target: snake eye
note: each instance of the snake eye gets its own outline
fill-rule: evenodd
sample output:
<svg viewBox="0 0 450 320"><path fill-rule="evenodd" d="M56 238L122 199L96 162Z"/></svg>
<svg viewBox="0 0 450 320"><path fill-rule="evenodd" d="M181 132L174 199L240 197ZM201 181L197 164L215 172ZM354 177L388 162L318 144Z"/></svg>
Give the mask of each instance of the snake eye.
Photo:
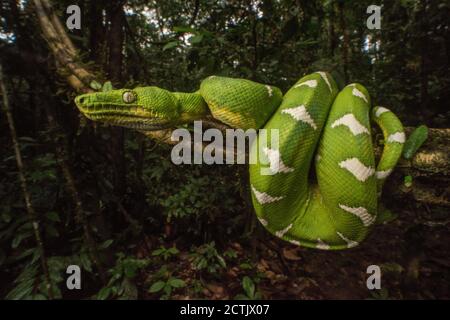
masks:
<svg viewBox="0 0 450 320"><path fill-rule="evenodd" d="M131 103L135 101L136 99L137 98L135 93L131 91L127 91L125 92L124 92L122 97L124 102L127 103Z"/></svg>

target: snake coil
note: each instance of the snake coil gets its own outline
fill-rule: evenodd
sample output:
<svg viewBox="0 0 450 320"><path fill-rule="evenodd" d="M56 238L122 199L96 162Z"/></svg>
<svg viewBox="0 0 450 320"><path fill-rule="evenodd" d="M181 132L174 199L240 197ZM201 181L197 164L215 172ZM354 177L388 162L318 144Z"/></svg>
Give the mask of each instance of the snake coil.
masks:
<svg viewBox="0 0 450 320"><path fill-rule="evenodd" d="M110 92L83 95L76 98L76 104L88 118L145 131L168 128L210 115L233 128L249 129L267 129L267 144L262 153L263 157L254 164L250 164L250 183L254 208L261 224L276 236L297 245L326 250L335 250L355 247L365 238L376 220L378 199L382 185L395 166L402 152L405 136L401 122L391 111L383 107L374 107L369 117L371 101L367 91L361 84L350 84L339 92L336 83L327 72L316 72L302 78L283 95L278 88L241 79L212 76L202 82L199 91L192 93L174 93L155 87L114 90ZM372 143L370 118L382 128L384 139L384 151L376 166ZM270 129L276 129L279 137L277 145L271 145ZM310 169L313 164L315 168L315 179L311 178ZM273 171L270 175L262 174L264 168ZM259 144L256 140L252 147L256 149Z"/></svg>

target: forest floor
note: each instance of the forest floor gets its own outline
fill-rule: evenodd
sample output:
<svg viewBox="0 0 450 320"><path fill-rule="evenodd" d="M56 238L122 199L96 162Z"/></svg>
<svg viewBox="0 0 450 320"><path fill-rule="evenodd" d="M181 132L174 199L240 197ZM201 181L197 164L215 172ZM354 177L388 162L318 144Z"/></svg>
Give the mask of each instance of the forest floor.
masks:
<svg viewBox="0 0 450 320"><path fill-rule="evenodd" d="M184 280L187 286L176 290L165 298L176 299L232 299L249 291L243 290L242 279L246 276L250 277L256 285L256 290L262 299L449 299L450 270L449 229L448 223L432 224L418 220L418 213L404 208L395 220L375 228L368 239L357 248L343 251L331 251L314 250L298 247L277 239L267 234L259 243L230 242L224 252L234 252L233 259L227 258L227 265L212 272L200 271L194 268L192 254L181 245L177 244L180 253L168 262L164 262L169 270L176 270L172 275ZM153 276L162 265L155 265L153 270L145 270L141 276L141 282L138 286L139 295L145 299L159 299L161 294L148 294L148 278ZM369 276L366 268L371 265L378 265L382 269L381 290L367 290L366 281ZM145 245L137 247L136 255L143 259L152 252Z"/></svg>

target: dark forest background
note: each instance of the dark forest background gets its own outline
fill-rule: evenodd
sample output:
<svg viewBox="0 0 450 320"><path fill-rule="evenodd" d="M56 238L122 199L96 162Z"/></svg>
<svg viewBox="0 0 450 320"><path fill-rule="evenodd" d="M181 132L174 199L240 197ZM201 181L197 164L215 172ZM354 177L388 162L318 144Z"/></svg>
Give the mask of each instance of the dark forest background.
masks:
<svg viewBox="0 0 450 320"><path fill-rule="evenodd" d="M80 115L73 102L77 88L66 79L66 66L56 59L42 33L35 1L2 0L0 8L0 56L11 114L17 133L17 143L12 143L6 113L0 114L0 297L11 299L81 298L124 299L242 298L291 299L351 298L366 299L420 299L449 298L449 231L448 180L443 184L439 177L431 177L431 183L438 186L442 202L422 202L407 192L400 198L384 197L386 219L359 248L340 252L325 252L294 247L269 235L256 221L249 199L246 166L173 165L170 160L171 147L133 131L92 123ZM425 125L445 130L450 127L450 1L406 0L397 1L211 0L117 1L95 0L51 0L56 15L65 27L67 5L78 4L81 9L81 30L66 31L78 52L78 62L100 79L90 83L95 88L109 80L115 88L154 85L174 91L195 91L204 77L214 74L246 78L275 85L285 91L304 74L320 70L331 71L339 85L357 81L367 87L374 103L394 109L406 126ZM369 291L366 287L366 267L373 264L380 265L383 271L382 290ZM67 290L66 269L72 263L82 268L82 290ZM366 28L367 7L372 4L382 5L381 31ZM410 188L412 175L400 173L392 177L389 184L397 188ZM19 178L21 172L24 176L30 200L27 205ZM14 146L19 147L24 167L17 167Z"/></svg>

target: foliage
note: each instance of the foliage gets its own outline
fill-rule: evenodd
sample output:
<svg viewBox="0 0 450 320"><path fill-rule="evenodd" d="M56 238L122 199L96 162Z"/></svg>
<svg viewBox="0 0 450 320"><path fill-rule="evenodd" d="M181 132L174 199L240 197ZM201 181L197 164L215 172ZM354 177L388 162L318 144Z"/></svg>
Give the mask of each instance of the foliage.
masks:
<svg viewBox="0 0 450 320"><path fill-rule="evenodd" d="M169 299L172 293L175 289L186 287L186 283L181 279L172 276L172 272L168 270L167 266L163 265L159 270L152 278L153 282L148 291L150 293L154 293L154 294L162 292L161 299Z"/></svg>
<svg viewBox="0 0 450 320"><path fill-rule="evenodd" d="M149 264L149 260L145 259L138 259L131 257L127 257L122 252L117 255L116 265L111 269L109 271L110 278L106 286L101 289L96 296L97 299L103 300L108 298L112 298L124 300L129 299L136 299L138 296L136 285L132 280L136 277L138 272Z"/></svg>
<svg viewBox="0 0 450 320"><path fill-rule="evenodd" d="M168 248L168 249L162 246L160 248L155 250L152 252L152 256L161 256L164 260L165 261L174 256L178 254L180 252L174 247Z"/></svg>
<svg viewBox="0 0 450 320"><path fill-rule="evenodd" d="M195 269L200 270L205 270L211 274L217 274L217 272L226 267L226 263L224 258L219 254L215 246L215 242L210 242L212 243L207 243L201 246L196 248L194 252L190 255L193 259L192 262Z"/></svg>
<svg viewBox="0 0 450 320"><path fill-rule="evenodd" d="M242 287L244 291L245 294L240 294L236 295L235 299L242 300L254 300L261 299L261 295L256 289L254 281L249 277L248 276L244 276L242 280Z"/></svg>
<svg viewBox="0 0 450 320"><path fill-rule="evenodd" d="M404 145L403 156L406 159L411 159L413 156L424 142L425 142L428 137L428 130L427 126L423 125L421 125L414 130L408 138Z"/></svg>

